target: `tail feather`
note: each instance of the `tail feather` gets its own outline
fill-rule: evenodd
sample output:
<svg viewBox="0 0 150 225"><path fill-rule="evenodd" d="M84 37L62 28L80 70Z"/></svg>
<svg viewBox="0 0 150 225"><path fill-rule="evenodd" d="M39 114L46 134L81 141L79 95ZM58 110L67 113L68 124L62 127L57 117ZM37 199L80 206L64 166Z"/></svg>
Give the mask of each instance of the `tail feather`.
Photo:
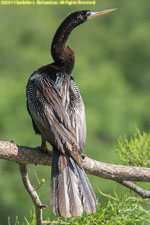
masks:
<svg viewBox="0 0 150 225"><path fill-rule="evenodd" d="M57 205L59 213L59 214L63 216L64 217L71 217L70 210L69 211L70 205L69 197L68 195L67 184L66 167L63 172L59 175L58 180L58 207Z"/></svg>
<svg viewBox="0 0 150 225"><path fill-rule="evenodd" d="M71 165L70 165L65 169L67 170L67 189L68 187L67 191L68 191L67 193L69 198L70 208L70 212L71 216L75 217L77 216L81 216L83 211L82 204L80 196L79 187L78 189L79 185L78 179L75 174L72 170ZM69 163L70 164L70 161Z"/></svg>
<svg viewBox="0 0 150 225"><path fill-rule="evenodd" d="M96 212L97 204L96 198L91 186L86 175L84 171L71 157L64 155L60 153L56 150L54 150L53 155L52 166L51 197L51 203L54 214L59 215L63 217L73 217L82 216L83 211L83 207L86 213L92 213Z"/></svg>
<svg viewBox="0 0 150 225"><path fill-rule="evenodd" d="M91 213L95 213L97 208L97 201L94 193L90 183L85 172L84 171L84 170L79 167L78 164L75 163L73 159L71 159L72 163L74 164L74 168L76 168L76 173L78 177L80 183L79 186L81 194L81 197L83 205L85 212L89 214Z"/></svg>
<svg viewBox="0 0 150 225"><path fill-rule="evenodd" d="M59 213L58 208L59 210L58 203L58 175L59 177L58 163L59 155L57 154L56 153L54 158L53 156L52 165L52 173L51 180L52 178L51 185L51 202L52 210L55 215L59 215Z"/></svg>

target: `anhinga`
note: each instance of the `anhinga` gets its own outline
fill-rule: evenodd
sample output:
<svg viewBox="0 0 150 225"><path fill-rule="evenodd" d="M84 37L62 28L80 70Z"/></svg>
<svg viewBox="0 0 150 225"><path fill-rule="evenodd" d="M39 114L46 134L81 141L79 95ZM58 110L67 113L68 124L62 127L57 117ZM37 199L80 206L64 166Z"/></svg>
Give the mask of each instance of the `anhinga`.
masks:
<svg viewBox="0 0 150 225"><path fill-rule="evenodd" d="M54 62L50 64L41 67L32 73L27 85L27 105L28 111L32 119L33 127L36 133L41 135L42 139L41 147L46 150L46 141L50 143L53 147L52 162L51 194L51 203L54 214L64 217L72 217L81 216L84 210L87 214L96 212L97 204L96 198L88 179L82 167L81 153L86 139L86 124L84 106L79 90L71 75L75 61L74 51L66 44L70 34L74 28L92 18L114 11L116 9L109 9L97 12L91 12L88 10L76 11L67 16L58 29L53 39L51 47L51 52Z"/></svg>

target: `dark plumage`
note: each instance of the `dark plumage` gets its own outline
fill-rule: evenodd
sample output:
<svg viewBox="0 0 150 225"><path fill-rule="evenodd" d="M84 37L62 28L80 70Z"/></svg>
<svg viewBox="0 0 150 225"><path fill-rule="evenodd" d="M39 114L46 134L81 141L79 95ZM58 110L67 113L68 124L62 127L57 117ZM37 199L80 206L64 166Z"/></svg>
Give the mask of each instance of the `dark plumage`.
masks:
<svg viewBox="0 0 150 225"><path fill-rule="evenodd" d="M81 154L86 138L86 126L84 106L80 93L76 84L71 76L72 71L74 66L75 58L73 51L66 43L70 34L74 28L84 22L88 19L96 16L96 13L92 13L88 10L84 10L82 11L74 12L67 17L59 27L54 37L51 48L51 53L55 62L41 67L34 72L29 79L27 86L27 109L32 119L33 127L36 133L41 135L42 139L42 148L46 148L46 141L50 143L53 147L52 166L51 191L51 203L53 212L57 215L65 217L81 216L84 208L86 213L92 213L96 212L97 204L96 198L91 186L81 164ZM101 10L98 15L103 14Z"/></svg>

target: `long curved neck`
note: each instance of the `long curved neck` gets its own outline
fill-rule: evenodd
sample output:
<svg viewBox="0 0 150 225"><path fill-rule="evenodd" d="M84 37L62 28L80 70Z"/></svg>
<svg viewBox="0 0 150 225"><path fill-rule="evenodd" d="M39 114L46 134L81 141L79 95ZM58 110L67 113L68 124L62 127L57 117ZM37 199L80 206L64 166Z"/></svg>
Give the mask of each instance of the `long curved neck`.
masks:
<svg viewBox="0 0 150 225"><path fill-rule="evenodd" d="M78 21L76 21L75 16L72 14L71 14L64 20L57 30L52 42L51 49L51 53L54 60L56 64L62 68L63 68L63 70L69 74L72 72L74 66L75 60L75 56L73 51L70 47L66 45L67 39L68 41L69 36L74 28L79 25Z"/></svg>

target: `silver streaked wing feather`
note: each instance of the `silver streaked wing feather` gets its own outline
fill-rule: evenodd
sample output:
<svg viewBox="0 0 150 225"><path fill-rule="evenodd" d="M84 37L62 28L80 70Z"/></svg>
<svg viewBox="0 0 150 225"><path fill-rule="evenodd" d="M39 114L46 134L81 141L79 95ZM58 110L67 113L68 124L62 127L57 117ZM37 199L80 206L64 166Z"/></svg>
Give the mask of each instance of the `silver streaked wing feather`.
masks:
<svg viewBox="0 0 150 225"><path fill-rule="evenodd" d="M36 80L32 79L30 84L28 86L28 101L29 109L34 121L36 124L42 135L46 140L59 149L62 153L69 151L71 155L73 154L75 158L82 150L84 143L85 145L86 131L86 126L85 119L84 106L77 87L75 83L68 76L63 78L62 78L53 84L47 79L40 79Z"/></svg>

